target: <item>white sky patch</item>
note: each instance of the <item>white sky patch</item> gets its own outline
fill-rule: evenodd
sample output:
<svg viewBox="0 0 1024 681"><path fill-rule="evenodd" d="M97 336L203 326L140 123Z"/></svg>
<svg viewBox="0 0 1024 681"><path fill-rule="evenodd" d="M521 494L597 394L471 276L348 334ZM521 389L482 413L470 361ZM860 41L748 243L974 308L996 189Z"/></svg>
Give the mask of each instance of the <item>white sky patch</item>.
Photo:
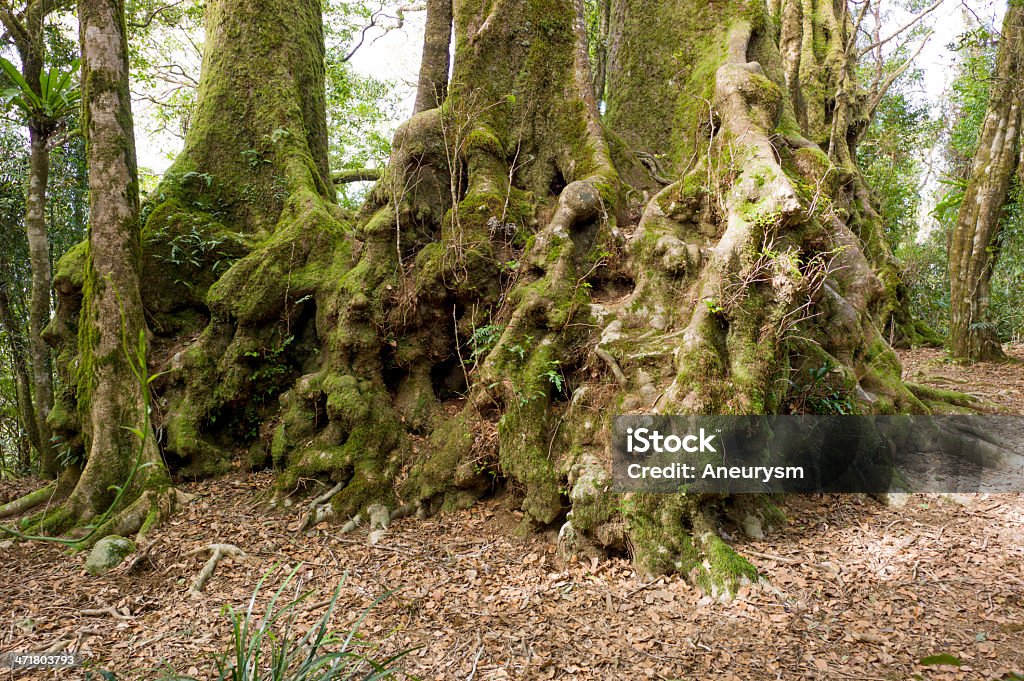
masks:
<svg viewBox="0 0 1024 681"><path fill-rule="evenodd" d="M365 44L356 51L349 63L358 74L394 83L400 101L399 112L406 116L411 115L414 106L425 26L426 13L422 11L405 13L405 20L402 28L393 29L383 34L379 31L369 31Z"/></svg>

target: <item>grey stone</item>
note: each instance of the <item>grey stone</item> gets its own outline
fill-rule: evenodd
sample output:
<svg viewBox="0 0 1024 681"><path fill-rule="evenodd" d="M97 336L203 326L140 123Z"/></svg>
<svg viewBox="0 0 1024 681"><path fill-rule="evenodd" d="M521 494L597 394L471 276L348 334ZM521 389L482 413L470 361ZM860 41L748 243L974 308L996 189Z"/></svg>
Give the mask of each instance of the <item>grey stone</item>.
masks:
<svg viewBox="0 0 1024 681"><path fill-rule="evenodd" d="M136 545L132 540L116 535L112 535L103 538L96 543L90 553L85 563L85 568L88 573L95 576L102 575L122 563L126 557L136 550Z"/></svg>

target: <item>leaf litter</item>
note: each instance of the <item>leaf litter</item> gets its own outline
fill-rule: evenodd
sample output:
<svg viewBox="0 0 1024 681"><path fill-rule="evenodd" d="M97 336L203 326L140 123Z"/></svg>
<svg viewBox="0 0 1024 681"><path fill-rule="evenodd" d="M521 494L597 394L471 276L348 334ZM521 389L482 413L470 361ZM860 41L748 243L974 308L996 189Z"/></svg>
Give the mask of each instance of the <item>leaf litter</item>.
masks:
<svg viewBox="0 0 1024 681"><path fill-rule="evenodd" d="M379 543L368 545L366 528L344 535L328 524L298 534L295 515L271 514L261 508L273 485L272 473L238 473L218 479L180 485L193 499L124 564L100 578L84 574L84 555L37 543L7 545L0 550L0 652L77 651L97 667L115 671L120 679L157 679L171 672L213 679L211 655L224 651L230 634L224 606L244 607L261 577L271 571L257 609L299 562L298 589L313 592L300 609L299 624L312 626L343 579L333 625L342 632L384 593L395 591L369 613L359 632L378 657L414 647L401 664L402 679L878 679L1002 679L1024 670L1024 495L910 495L903 507L890 507L859 495L788 496L783 500L788 526L758 541L739 539L726 527L731 542L754 563L765 582L742 588L731 602L719 602L675 576L643 582L625 557L560 561L552 534L516 537L519 514L503 498L486 501L469 510L422 520L396 520ZM1023 371L1008 379L1006 364L971 371L976 384L999 386L983 397L1022 414L1015 386L1024 387ZM246 557L220 562L201 595L188 593L207 556L199 549L224 542L241 548ZM919 350L902 354L909 373L922 368L956 379L959 369ZM0 679L81 678L79 671L0 672ZM0 498L27 491L26 481L0 483Z"/></svg>

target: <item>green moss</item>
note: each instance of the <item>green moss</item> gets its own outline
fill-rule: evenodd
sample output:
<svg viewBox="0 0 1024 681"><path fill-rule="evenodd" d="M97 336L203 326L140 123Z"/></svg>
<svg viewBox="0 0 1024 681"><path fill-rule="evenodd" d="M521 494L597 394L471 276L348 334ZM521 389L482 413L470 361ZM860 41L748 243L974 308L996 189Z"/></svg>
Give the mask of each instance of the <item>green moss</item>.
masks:
<svg viewBox="0 0 1024 681"><path fill-rule="evenodd" d="M61 257L56 266L53 278L55 286L66 286L73 289L81 290L84 286L88 252L88 241L81 241L73 246Z"/></svg>
<svg viewBox="0 0 1024 681"><path fill-rule="evenodd" d="M694 0L674 0L670 3L640 2L621 15L622 25L615 28L621 36L616 62L609 76L607 112L605 118L611 130L633 149L664 156L673 172L681 173L694 154L707 142L708 102L714 100L715 74L726 58L726 30L736 9L734 5L711 6Z"/></svg>
<svg viewBox="0 0 1024 681"><path fill-rule="evenodd" d="M435 497L448 495L455 491L455 471L470 457L473 447L473 434L475 429L471 418L463 411L454 417L443 422L431 435L428 449L418 463L412 469L408 480L403 488L405 495L420 500L429 500Z"/></svg>
<svg viewBox="0 0 1024 681"><path fill-rule="evenodd" d="M699 499L691 495L679 494L665 496L638 494L623 499L621 510L627 522L629 534L634 546L633 557L636 566L641 575L652 576L673 572L677 572L685 575L700 569L700 556L693 541L690 519L699 505Z"/></svg>
<svg viewBox="0 0 1024 681"><path fill-rule="evenodd" d="M715 534L706 534L699 537L702 549L710 565L708 572L708 579L713 590L720 589L734 594L741 585L746 582L756 582L758 578L757 570L753 565Z"/></svg>
<svg viewBox="0 0 1024 681"><path fill-rule="evenodd" d="M971 395L954 391L918 384L908 382L904 384L915 396L924 401L929 402L937 406L943 404L969 408L978 406L978 399Z"/></svg>

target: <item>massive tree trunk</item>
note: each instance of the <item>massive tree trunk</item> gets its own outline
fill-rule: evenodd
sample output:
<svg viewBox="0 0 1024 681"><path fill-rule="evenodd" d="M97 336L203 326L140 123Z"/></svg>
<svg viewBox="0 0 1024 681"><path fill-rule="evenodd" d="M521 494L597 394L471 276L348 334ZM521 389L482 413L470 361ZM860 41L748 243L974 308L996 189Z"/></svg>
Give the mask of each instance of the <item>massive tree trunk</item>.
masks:
<svg viewBox="0 0 1024 681"><path fill-rule="evenodd" d="M34 520L37 530L60 532L97 517L103 522L89 535L91 542L106 534L143 533L168 512L174 499L166 467L161 458L147 412L149 403L145 364L145 322L140 285L141 256L137 173L133 124L129 95L127 45L122 0L81 0L78 4L82 53L83 125L86 140L90 205L89 236L83 264L82 308L78 332L77 395L87 456L80 480L63 506Z"/></svg>
<svg viewBox="0 0 1024 681"><path fill-rule="evenodd" d="M971 361L998 360L1005 357L989 312L991 279L998 253L997 238L1011 183L1018 166L1021 141L1022 109L1024 105L1024 5L1012 1L1007 8L998 49L988 108L973 161L971 172L951 239L949 258L949 270L951 287L949 349L954 358Z"/></svg>
<svg viewBox="0 0 1024 681"><path fill-rule="evenodd" d="M196 119L185 148L147 212L144 296L154 326L157 367L168 371L159 384L167 458L189 475L215 471L246 449L249 462L279 466L279 497L286 506L295 489L328 483L336 492L315 519L368 515L374 504L423 513L464 506L501 486L520 504L524 529L558 526L565 551L630 551L642 572L689 571L713 588L731 589L755 572L721 541L714 527L719 511L739 512L734 501L682 495L617 497L607 492L610 423L613 412L754 413L800 410L819 389L861 412L928 411L900 381L900 364L880 331L889 297L865 254L880 231L868 231L855 174L847 165L850 120L800 124L778 44L780 14L756 3L659 0L614 5L609 60L607 129L597 113L580 1L470 0L454 4L455 61L445 101L415 115L396 133L390 165L357 215L344 214L332 204L323 141L322 50L319 3L216 0L208 5L207 49ZM67 259L59 276L63 310L75 304L75 260ZM805 117L816 113L811 85L802 83ZM770 505L751 503L741 511L771 518ZM827 73L843 67L814 52Z"/></svg>

